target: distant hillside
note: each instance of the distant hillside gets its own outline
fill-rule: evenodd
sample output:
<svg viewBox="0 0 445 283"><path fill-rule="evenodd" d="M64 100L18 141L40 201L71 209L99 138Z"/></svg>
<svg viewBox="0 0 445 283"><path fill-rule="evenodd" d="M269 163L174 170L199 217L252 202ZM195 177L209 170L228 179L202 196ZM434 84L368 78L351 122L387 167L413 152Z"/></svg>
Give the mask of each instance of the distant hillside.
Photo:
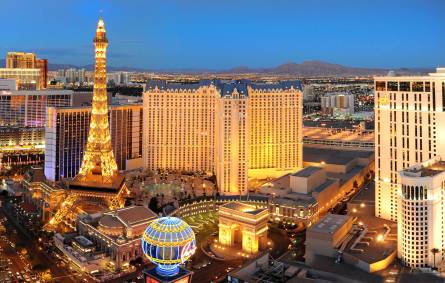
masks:
<svg viewBox="0 0 445 283"><path fill-rule="evenodd" d="M351 67L319 61L304 61L302 64L291 62L270 68L251 68L244 66L237 67L227 70L190 69L173 69L153 70L128 67L118 67L108 66L107 71L132 71L141 72L146 71L168 73L188 73L192 74L207 73L212 73L216 74L220 73L227 74L247 74L245 73L272 75L288 75L302 77L331 76L361 76L386 75L389 71L393 71L398 75L404 75L425 74L429 72L433 72L434 68L408 68L392 69L370 68L361 68ZM82 66L78 66L71 64L51 64L51 62L47 68L51 71L55 71L59 69L78 68L83 68L87 70L94 70L94 65L92 64ZM5 67L5 59L0 59L0 66Z"/></svg>
<svg viewBox="0 0 445 283"><path fill-rule="evenodd" d="M380 69L366 68L346 67L346 66L319 61L306 61L300 64L292 62L281 65L274 68L253 69L246 67L239 67L226 71L228 73L257 73L281 75L290 75L306 77L315 76L359 76L382 75L386 75L391 69ZM392 70L397 74L422 74L433 71L433 69L414 69L403 68Z"/></svg>

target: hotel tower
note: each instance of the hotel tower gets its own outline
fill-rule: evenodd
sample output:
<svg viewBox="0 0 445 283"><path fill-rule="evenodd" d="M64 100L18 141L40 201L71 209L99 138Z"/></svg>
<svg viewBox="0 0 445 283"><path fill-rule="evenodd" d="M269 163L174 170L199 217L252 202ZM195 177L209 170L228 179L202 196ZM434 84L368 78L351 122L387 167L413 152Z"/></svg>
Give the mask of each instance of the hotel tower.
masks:
<svg viewBox="0 0 445 283"><path fill-rule="evenodd" d="M196 83L175 83L163 81L149 81L143 99L143 121L145 130L143 134L143 159L144 167L149 170L172 170L215 173L219 190L222 195L243 195L247 193L248 178L261 179L277 177L302 168L302 95L300 82L256 83L248 81L226 82L204 80Z"/></svg>
<svg viewBox="0 0 445 283"><path fill-rule="evenodd" d="M375 215L388 220L397 221L399 209L398 204L398 197L400 193L401 183L399 172L410 166L426 161L436 156L445 157L445 68L438 68L436 73L431 73L425 76L391 76L375 78L375 141L376 164L375 171L376 191L375 195L376 201Z"/></svg>
<svg viewBox="0 0 445 283"><path fill-rule="evenodd" d="M398 220L398 256L403 264L413 268L436 267L442 263L445 257L445 226L443 221L445 214L445 207L444 203L445 191L445 162L440 157L436 157L409 167L400 172L401 182L401 189L398 195L398 205L399 209Z"/></svg>

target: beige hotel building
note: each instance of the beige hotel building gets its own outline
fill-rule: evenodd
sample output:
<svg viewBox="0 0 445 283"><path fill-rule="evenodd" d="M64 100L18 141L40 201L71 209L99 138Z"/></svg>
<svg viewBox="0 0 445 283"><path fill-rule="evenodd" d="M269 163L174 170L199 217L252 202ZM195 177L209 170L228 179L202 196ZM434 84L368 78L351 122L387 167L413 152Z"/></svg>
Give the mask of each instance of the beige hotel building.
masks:
<svg viewBox="0 0 445 283"><path fill-rule="evenodd" d="M151 170L172 170L215 173L220 193L224 195L243 195L247 193L247 182L249 178L260 179L277 177L302 168L302 94L300 82L254 83L249 81L227 82L204 80L193 83L177 83L153 80L148 82L144 93L143 120L145 130L143 134L143 158L144 168Z"/></svg>
<svg viewBox="0 0 445 283"><path fill-rule="evenodd" d="M399 76L375 77L375 130L376 140L375 144L376 164L375 176L376 186L376 216L389 220L397 221L398 213L398 196L401 188L400 171L408 167L425 161L437 156L445 156L445 68L438 68L436 73L431 73L425 76Z"/></svg>
<svg viewBox="0 0 445 283"><path fill-rule="evenodd" d="M440 157L436 157L427 161L408 167L400 172L401 180L401 190L398 194L398 205L400 209L398 220L398 255L403 264L415 268L432 267L441 265L445 257L445 227L444 222L445 208L444 204L445 192L445 163ZM438 249L436 250L433 254L433 249Z"/></svg>

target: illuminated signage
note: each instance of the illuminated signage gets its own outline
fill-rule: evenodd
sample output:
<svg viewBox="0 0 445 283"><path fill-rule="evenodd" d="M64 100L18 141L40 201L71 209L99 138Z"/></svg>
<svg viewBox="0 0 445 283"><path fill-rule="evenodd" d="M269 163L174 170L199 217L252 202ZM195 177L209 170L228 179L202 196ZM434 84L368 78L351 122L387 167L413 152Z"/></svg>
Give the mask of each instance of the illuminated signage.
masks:
<svg viewBox="0 0 445 283"><path fill-rule="evenodd" d="M182 264L184 262L194 254L196 250L196 246L192 244L194 242L188 242L183 248L181 251L181 260Z"/></svg>

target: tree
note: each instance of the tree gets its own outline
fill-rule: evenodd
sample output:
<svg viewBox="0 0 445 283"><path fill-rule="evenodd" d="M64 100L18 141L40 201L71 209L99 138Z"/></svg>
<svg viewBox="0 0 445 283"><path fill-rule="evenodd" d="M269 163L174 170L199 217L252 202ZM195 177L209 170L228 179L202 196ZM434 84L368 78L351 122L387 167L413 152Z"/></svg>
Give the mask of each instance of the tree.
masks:
<svg viewBox="0 0 445 283"><path fill-rule="evenodd" d="M149 208L154 212L157 213L159 212L158 205L157 197L152 197L150 200L149 204Z"/></svg>
<svg viewBox="0 0 445 283"><path fill-rule="evenodd" d="M433 254L433 269L437 269L436 268L435 258L436 254L440 252L440 250L436 248L432 248L434 249L431 249L431 253Z"/></svg>

